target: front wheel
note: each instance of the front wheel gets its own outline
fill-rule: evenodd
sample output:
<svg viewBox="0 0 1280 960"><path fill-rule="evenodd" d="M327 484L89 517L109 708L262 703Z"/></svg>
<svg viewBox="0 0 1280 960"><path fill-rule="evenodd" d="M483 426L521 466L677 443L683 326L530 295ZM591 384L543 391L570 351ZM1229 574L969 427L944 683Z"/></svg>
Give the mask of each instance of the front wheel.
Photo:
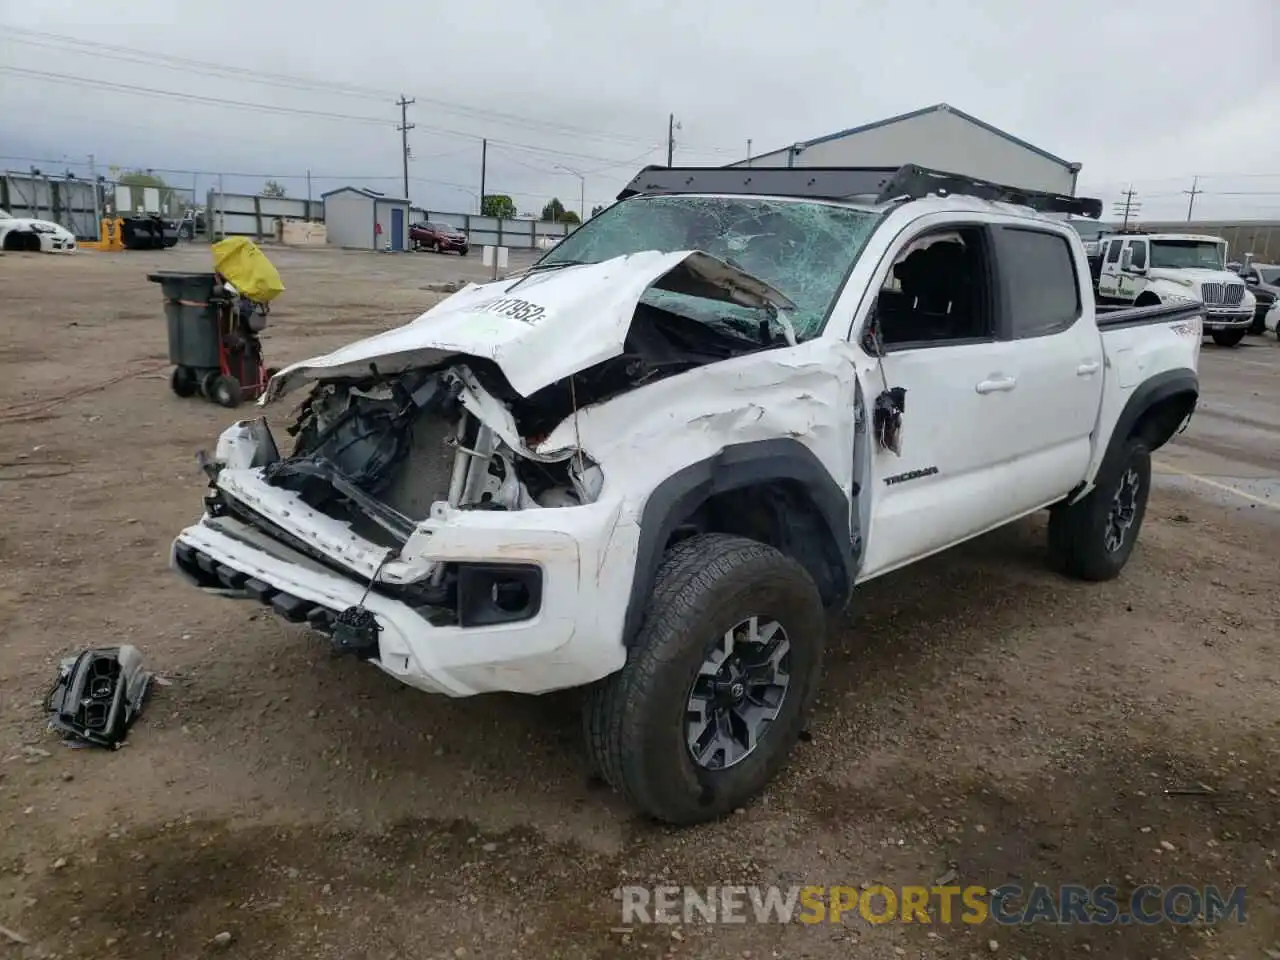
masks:
<svg viewBox="0 0 1280 960"><path fill-rule="evenodd" d="M739 537L711 534L692 537L675 545L662 561L640 631L621 670L593 686L583 706L588 749L598 770L634 807L657 819L677 825L712 820L747 802L779 772L799 738L816 689L825 639L825 616L819 592L804 568L772 547Z"/></svg>
<svg viewBox="0 0 1280 960"><path fill-rule="evenodd" d="M1238 328L1236 329L1211 331L1212 340L1219 346L1226 347L1234 347L1241 343L1249 328Z"/></svg>
<svg viewBox="0 0 1280 960"><path fill-rule="evenodd" d="M1049 551L1053 565L1068 576L1089 581L1104 581L1118 576L1130 557L1143 521L1151 483L1151 463L1149 449L1139 437L1128 438L1115 463L1107 466L1107 475L1098 477L1097 486L1083 499L1074 504L1059 504L1051 509L1049 525Z"/></svg>

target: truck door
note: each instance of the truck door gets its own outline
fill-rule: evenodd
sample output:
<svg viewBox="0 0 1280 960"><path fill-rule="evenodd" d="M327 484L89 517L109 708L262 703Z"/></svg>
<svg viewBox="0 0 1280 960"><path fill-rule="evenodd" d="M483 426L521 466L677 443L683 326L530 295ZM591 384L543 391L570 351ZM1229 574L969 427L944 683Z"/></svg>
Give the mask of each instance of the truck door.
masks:
<svg viewBox="0 0 1280 960"><path fill-rule="evenodd" d="M902 240L881 269L870 317L880 334L879 360L875 340L863 336L859 342L874 357L858 374L869 401L901 387L905 392L899 455L877 443L871 456L872 510L860 579L869 579L1058 500L1083 478L1092 452L1090 439L1101 395L1102 349L1096 326L1084 318L1089 275L1080 278L1067 240L1054 230L1026 231L979 223L928 230L926 217L919 232Z"/></svg>
<svg viewBox="0 0 1280 960"><path fill-rule="evenodd" d="M1121 252L1123 247L1123 238L1115 237L1106 241L1106 250L1103 257L1098 286L1099 296L1116 299L1120 299L1120 280L1121 276L1120 265Z"/></svg>
<svg viewBox="0 0 1280 960"><path fill-rule="evenodd" d="M1121 255L1117 280L1118 298L1128 301L1135 301L1147 285L1146 275L1148 263L1148 241L1144 238L1126 240Z"/></svg>
<svg viewBox="0 0 1280 960"><path fill-rule="evenodd" d="M1002 418L1002 427L1011 431L1018 462L1010 465L1009 483L1018 488L1022 507L1050 503L1069 492L1085 477L1092 455L1094 431L1102 398L1104 353L1093 310L1088 308L1091 280L1067 235L1050 227L999 226L993 230L1001 308L997 335L1014 350L1007 367L1017 379L1016 403Z"/></svg>

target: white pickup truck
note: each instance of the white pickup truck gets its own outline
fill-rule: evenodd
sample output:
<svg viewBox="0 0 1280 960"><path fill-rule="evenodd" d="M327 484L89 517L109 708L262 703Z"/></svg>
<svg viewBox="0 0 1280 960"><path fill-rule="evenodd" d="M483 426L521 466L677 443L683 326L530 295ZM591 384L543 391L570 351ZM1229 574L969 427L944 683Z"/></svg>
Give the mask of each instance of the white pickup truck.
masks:
<svg viewBox="0 0 1280 960"><path fill-rule="evenodd" d="M1253 323L1256 301L1240 277L1226 268L1227 245L1224 239L1212 236L1169 234L1128 234L1100 238L1099 245L1100 268L1097 291L1099 303L1142 306L1201 300L1205 306L1205 330L1219 346L1235 346L1241 342Z"/></svg>
<svg viewBox="0 0 1280 960"><path fill-rule="evenodd" d="M1077 233L1045 213L1099 213L1098 201L1037 194L910 166L900 169L645 169L619 199L520 275L463 289L408 324L283 370L271 380L264 404L310 384L291 426L293 452L282 454L264 418L235 423L202 461L210 479L203 516L174 541L172 566L206 591L260 601L411 686L452 696L586 687L584 723L594 766L642 812L676 824L710 819L745 802L778 772L800 736L821 672L827 612L843 609L857 585L1047 507L1050 559L1064 574L1095 581L1117 576L1130 556L1145 515L1153 452L1185 425L1198 399L1199 303L1095 313L1088 265Z"/></svg>

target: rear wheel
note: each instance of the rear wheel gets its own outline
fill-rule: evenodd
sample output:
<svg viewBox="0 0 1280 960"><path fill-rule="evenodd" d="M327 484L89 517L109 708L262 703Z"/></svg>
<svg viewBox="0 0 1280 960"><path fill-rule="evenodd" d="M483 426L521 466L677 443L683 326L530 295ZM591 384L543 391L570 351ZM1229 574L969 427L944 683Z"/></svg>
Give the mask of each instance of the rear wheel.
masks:
<svg viewBox="0 0 1280 960"><path fill-rule="evenodd" d="M242 399L242 392L240 383L235 377L227 375L219 375L212 382L209 388L209 398L225 407L233 408L239 405Z"/></svg>
<svg viewBox="0 0 1280 960"><path fill-rule="evenodd" d="M1238 329L1211 331L1212 340L1218 345L1224 347L1236 347L1244 338L1248 329L1243 327Z"/></svg>
<svg viewBox="0 0 1280 960"><path fill-rule="evenodd" d="M589 752L598 770L631 804L654 818L678 825L714 819L746 802L778 774L799 737L816 688L824 643L825 615L816 585L800 565L768 545L737 537L711 533L690 538L670 549L661 565L641 629L621 670L592 687L584 703L584 718Z"/></svg>
<svg viewBox="0 0 1280 960"><path fill-rule="evenodd" d="M1141 438L1133 437L1126 440L1121 454L1107 476L1098 478L1097 486L1082 500L1072 505L1060 504L1051 509L1049 525L1049 551L1053 565L1068 576L1091 581L1109 580L1117 576L1128 561L1140 532L1150 488L1151 467L1149 450Z"/></svg>

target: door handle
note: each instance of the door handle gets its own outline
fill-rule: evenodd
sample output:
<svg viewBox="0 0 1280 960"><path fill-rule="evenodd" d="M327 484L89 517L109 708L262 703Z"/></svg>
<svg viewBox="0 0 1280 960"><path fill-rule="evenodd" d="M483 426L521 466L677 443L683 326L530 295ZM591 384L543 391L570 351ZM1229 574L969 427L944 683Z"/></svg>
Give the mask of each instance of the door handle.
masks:
<svg viewBox="0 0 1280 960"><path fill-rule="evenodd" d="M982 394L987 394L995 392L1005 392L1013 390L1016 385L1016 379L1011 377L998 377L981 381L976 386L977 393Z"/></svg>
<svg viewBox="0 0 1280 960"><path fill-rule="evenodd" d="M1076 370L1077 375L1082 377L1094 375L1100 368L1100 363L1096 361L1091 361L1078 366Z"/></svg>

